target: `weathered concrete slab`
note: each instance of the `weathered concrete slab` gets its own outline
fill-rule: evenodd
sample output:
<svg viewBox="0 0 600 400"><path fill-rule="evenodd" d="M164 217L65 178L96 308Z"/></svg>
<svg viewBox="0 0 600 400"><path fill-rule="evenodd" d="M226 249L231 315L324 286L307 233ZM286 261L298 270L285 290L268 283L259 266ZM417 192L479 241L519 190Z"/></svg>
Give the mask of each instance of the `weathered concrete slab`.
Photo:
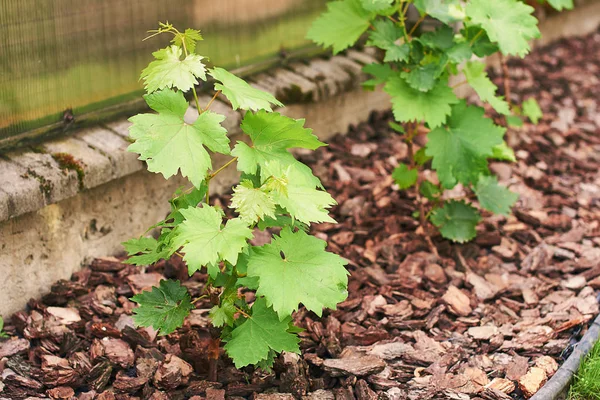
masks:
<svg viewBox="0 0 600 400"><path fill-rule="evenodd" d="M32 175L27 173L26 169L10 161L4 159L0 159L0 189L4 194L0 199L1 203L0 210L4 210L8 215L4 215L5 219L13 215L18 215L39 209L46 205L43 193L40 187L40 182Z"/></svg>
<svg viewBox="0 0 600 400"><path fill-rule="evenodd" d="M28 174L38 180L40 189L45 199L45 204L51 204L73 196L77 194L79 190L79 181L76 171L65 169L61 169L55 159L49 154L40 153L29 150L21 150L6 154L6 157L16 164L27 170Z"/></svg>
<svg viewBox="0 0 600 400"><path fill-rule="evenodd" d="M52 155L63 169L75 170L78 174L82 187L86 189L96 187L113 179L117 175L116 171L117 167L113 165L109 157L94 149L87 143L74 137L67 137L67 138L50 141L45 143L40 147L44 152Z"/></svg>
<svg viewBox="0 0 600 400"><path fill-rule="evenodd" d="M126 140L121 136L107 129L100 127L86 129L76 134L76 138L86 143L92 148L96 150L109 159L113 165L114 174L114 178L119 178L136 172L145 168L144 163L138 160L138 155L127 151L130 142Z"/></svg>

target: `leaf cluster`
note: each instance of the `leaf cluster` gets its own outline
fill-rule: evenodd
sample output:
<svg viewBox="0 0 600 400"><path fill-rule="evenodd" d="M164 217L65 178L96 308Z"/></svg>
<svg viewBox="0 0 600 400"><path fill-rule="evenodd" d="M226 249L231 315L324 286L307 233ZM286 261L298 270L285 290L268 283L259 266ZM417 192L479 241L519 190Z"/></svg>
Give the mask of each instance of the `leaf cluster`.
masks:
<svg viewBox="0 0 600 400"><path fill-rule="evenodd" d="M408 164L401 164L393 172L392 177L400 189L414 189L418 198L426 198L430 209L427 213L420 211L422 223L426 218L438 228L443 237L463 243L474 238L481 208L494 213L507 214L518 197L497 182L488 169L489 159L514 161L514 154L504 140L506 130L484 115L484 108L468 105L456 96L454 88L463 84L470 85L483 103L487 103L510 123L522 122L526 117L536 124L543 115L533 97L518 107L498 94L498 89L486 73L485 64L477 59L498 53L508 56L524 57L530 50L530 41L539 37L538 20L533 16L534 8L518 0L337 0L328 3L327 10L312 25L306 37L338 53L353 45L362 37L366 36L366 45L377 48L382 55L382 62L365 66L364 71L373 77L363 84L369 91L380 85L390 96L395 121L390 127L399 133L408 144L412 158ZM450 200L444 199L444 191L460 185L468 192L464 199ZM426 18L435 21L436 29L419 32L419 24ZM410 6L417 10L421 18L410 26L406 16ZM437 180L427 180L419 174L425 167L437 171ZM571 1L555 0L549 3L558 9L572 7ZM426 146L419 149L413 139L420 134L427 134ZM457 86L449 83L463 80Z"/></svg>
<svg viewBox="0 0 600 400"><path fill-rule="evenodd" d="M296 160L289 151L295 148L314 150L325 145L306 127L304 119L293 119L272 111L274 106L284 106L269 93L256 89L240 78L220 67L206 68L203 57L195 53L197 41L203 39L198 30L188 29L182 32L166 22L150 35L172 34L172 45L152 53L155 59L140 74L147 92L144 98L152 111L131 117L130 137L135 141L128 148L146 162L149 171L162 174L166 178L179 174L187 178L192 185L189 189L178 190L170 202L172 209L166 219L153 226L159 233L157 238L143 236L123 243L130 257L127 262L136 265L147 265L177 254L186 262L190 275L203 270L209 275L205 293L216 294L209 316L214 327L221 327L225 350L237 366L256 365L269 369L276 354L282 351L299 352L298 329L291 324L291 315L302 305L319 315L324 308L333 308L347 296L347 273L344 259L325 250L325 242L304 232L311 223L334 222L327 210L336 203L309 167ZM194 306L186 287L178 281L163 280L160 285L131 298L140 306L134 310L134 320L140 326L151 326L162 335L168 335L182 325ZM203 108L198 104L195 86L209 77L214 80L215 98L222 93L234 110L244 110L241 128L248 138L232 145L222 124L226 117L209 110L212 101ZM210 204L210 182L217 174L235 162L242 175L241 181L234 188L230 207L237 216L227 219L223 210ZM250 242L256 233L271 228L281 229L268 245L254 246ZM194 99L199 116L192 123L184 117L190 106L185 96L189 91ZM233 158L218 169L212 164L212 155L217 153ZM256 291L256 301L249 305L242 294L243 289Z"/></svg>

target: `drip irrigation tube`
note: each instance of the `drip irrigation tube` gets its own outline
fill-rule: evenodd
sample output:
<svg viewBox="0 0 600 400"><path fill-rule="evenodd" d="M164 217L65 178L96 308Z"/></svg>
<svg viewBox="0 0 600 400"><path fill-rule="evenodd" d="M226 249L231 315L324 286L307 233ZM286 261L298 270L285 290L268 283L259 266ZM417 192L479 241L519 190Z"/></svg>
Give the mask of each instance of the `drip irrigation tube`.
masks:
<svg viewBox="0 0 600 400"><path fill-rule="evenodd" d="M565 398L570 384L581 363L585 358L599 338L600 334L600 314L590 326L588 330L574 349L572 353L552 377L530 400L557 400Z"/></svg>

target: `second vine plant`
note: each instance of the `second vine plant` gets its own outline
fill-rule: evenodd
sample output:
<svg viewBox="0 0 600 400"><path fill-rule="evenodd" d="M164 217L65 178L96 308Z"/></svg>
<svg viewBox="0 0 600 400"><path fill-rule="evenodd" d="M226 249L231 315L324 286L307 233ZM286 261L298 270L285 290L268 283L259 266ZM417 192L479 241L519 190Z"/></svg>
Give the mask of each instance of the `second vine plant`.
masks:
<svg viewBox="0 0 600 400"><path fill-rule="evenodd" d="M159 240L143 237L124 243L131 264L148 265L177 253L187 263L190 275L205 268L209 278L202 297L213 303L209 315L212 325L222 329L220 339L226 343L224 349L238 368L248 365L269 369L279 351L299 352L298 328L293 326L291 316L301 305L321 316L323 308L333 308L347 297L347 273L344 259L325 250L326 242L307 234L310 223L335 222L326 211L336 203L308 167L295 159L288 149L294 148L315 149L323 145L301 119L296 120L272 111L272 105L283 106L271 94L259 90L222 68L205 69L202 57L195 53L197 41L202 39L199 30L188 29L182 32L166 22L153 34L172 34L172 45L153 53L155 58L141 74L147 93L144 98L154 113L139 114L131 118L130 136L135 142L128 148L146 161L148 170L168 178L180 172L194 186L171 199L171 215L154 227L160 230ZM140 306L134 310L137 325L151 326L164 335L175 331L194 307L188 291L178 281L162 280L159 286L132 297ZM210 204L210 183L214 177L235 161L242 180L234 187L230 207L236 211L236 218L227 218L223 210ZM249 143L238 141L231 151L227 133L221 124L226 117L210 110L211 104L221 92L236 110L246 110L240 128L248 135ZM203 108L200 104L194 86L208 74L215 80L215 96ZM255 246L250 243L255 230L280 229L268 245ZM219 352L219 338L214 336L209 354L211 358L209 378L216 379L216 362ZM184 118L189 106L183 93L191 91L198 113L196 120L189 124ZM214 171L208 150L233 157ZM247 304L243 291L255 291L252 303Z"/></svg>
<svg viewBox="0 0 600 400"><path fill-rule="evenodd" d="M390 127L402 135L408 146L409 164L400 164L391 175L401 189L414 188L419 208L417 213L431 248L436 252L427 232L427 220L436 226L443 237L461 243L476 237L476 226L481 219L479 211L467 200L476 197L481 208L500 214L508 214L518 196L499 184L488 168L488 159L515 161L514 153L504 140L506 129L485 116L483 108L472 106L457 97L452 89L467 82L484 102L488 103L511 124L516 125L526 116L535 124L542 115L536 100L530 97L519 108L496 94L497 88L487 76L484 63L475 59L499 52L506 56L525 56L530 50L528 42L540 35L537 19L532 15L534 8L516 0L341 0L328 3L328 10L315 21L307 37L337 53L353 45L368 31L367 45L376 47L384 54L382 63L370 64L363 69L374 78L363 84L369 89L381 84L391 97L394 119L402 124L390 123ZM459 183L472 194L460 199L444 199L444 190L454 189ZM439 28L416 37L417 28L428 16L436 21ZM407 27L407 13L412 4L421 16L411 27ZM427 180L422 172L428 162L437 173L438 182ZM573 7L572 0L551 0L550 4L558 9ZM415 137L427 133L427 144L417 150ZM452 75L464 75L464 81L452 86L448 81ZM429 209L424 205L423 198L428 198Z"/></svg>

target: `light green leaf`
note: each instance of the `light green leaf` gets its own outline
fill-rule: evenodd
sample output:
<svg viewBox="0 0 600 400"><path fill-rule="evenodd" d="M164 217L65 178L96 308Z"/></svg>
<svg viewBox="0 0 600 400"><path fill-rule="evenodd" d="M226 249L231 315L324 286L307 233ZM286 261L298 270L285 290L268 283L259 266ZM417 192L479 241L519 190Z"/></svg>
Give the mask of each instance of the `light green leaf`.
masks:
<svg viewBox="0 0 600 400"><path fill-rule="evenodd" d="M264 299L258 298L251 308L252 315L232 331L231 338L224 347L229 357L231 357L236 367L241 368L245 366L258 363L268 358L270 351L280 352L285 351L296 353L300 352L298 344L300 340L294 334L287 332L291 318L280 320L275 312L271 308L267 306Z"/></svg>
<svg viewBox="0 0 600 400"><path fill-rule="evenodd" d="M377 12L386 10L391 7L394 1L395 0L361 0L362 7L366 10L369 11L373 12ZM558 0L553 0L556 1Z"/></svg>
<svg viewBox="0 0 600 400"><path fill-rule="evenodd" d="M574 4L573 0L547 0L550 5L555 9L559 11L561 11L564 9L570 10L574 8Z"/></svg>
<svg viewBox="0 0 600 400"><path fill-rule="evenodd" d="M467 62L464 67L463 71L468 82L477 93L482 101L487 102L499 113L505 115L510 114L509 104L502 98L496 97L496 92L497 88L490 79L489 79L485 70L485 64L481 62Z"/></svg>
<svg viewBox="0 0 600 400"><path fill-rule="evenodd" d="M236 312L236 308L232 302L224 302L223 304L212 307L209 312L209 316L214 327L221 327L225 325L233 326L234 320L234 316Z"/></svg>
<svg viewBox="0 0 600 400"><path fill-rule="evenodd" d="M387 51L383 62L400 62L408 60L410 50L410 46L405 43L398 43L398 39L403 36L402 29L393 22L389 20L377 20L373 22L375 30L371 31L367 45L378 47Z"/></svg>
<svg viewBox="0 0 600 400"><path fill-rule="evenodd" d="M141 77L144 81L144 86L147 92L151 93L157 90L168 88L176 88L184 92L189 90L195 86L198 82L197 78L206 80L205 66L201 61L203 57L193 54L189 54L181 61L182 51L180 47L174 45L152 53L156 60L151 62L142 72Z"/></svg>
<svg viewBox="0 0 600 400"><path fill-rule="evenodd" d="M529 118L534 124L538 124L539 120L543 117L543 113L538 104L535 98L531 97L522 103L522 109L523 115Z"/></svg>
<svg viewBox="0 0 600 400"><path fill-rule="evenodd" d="M498 179L494 176L486 176L482 175L475 186L474 190L480 203L481 207L496 214L508 215L512 206L513 206L518 199L518 195L512 192L507 188L498 184Z"/></svg>
<svg viewBox="0 0 600 400"><path fill-rule="evenodd" d="M215 84L215 90L221 90L231 103L234 110L240 109L245 110L265 110L272 111L271 104L281 107L284 105L269 93L253 88L245 81L222 68L214 68L208 72L216 81L221 82Z"/></svg>
<svg viewBox="0 0 600 400"><path fill-rule="evenodd" d="M266 217L276 218L274 213L276 206L271 195L265 191L263 187L255 188L251 182L247 180L243 180L240 184L234 187L230 207L240 214L240 219L250 224L263 220Z"/></svg>
<svg viewBox="0 0 600 400"><path fill-rule="evenodd" d="M429 200L432 201L438 198L442 193L442 191L438 186L427 180L426 180L421 183L420 188L420 193Z"/></svg>
<svg viewBox="0 0 600 400"><path fill-rule="evenodd" d="M515 0L471 0L466 9L467 16L471 19L472 23L477 24L485 29L491 41L497 42L502 52L507 55L517 55L523 58L530 50L529 41L540 36L540 32L537 26L538 20L532 15L534 8L525 4L521 1Z"/></svg>
<svg viewBox="0 0 600 400"><path fill-rule="evenodd" d="M370 21L374 14L364 9L361 4L361 0L342 0L327 3L327 11L315 20L309 30L307 35L307 39L311 40L324 47L328 47L332 46L334 55L353 45L369 27Z"/></svg>
<svg viewBox="0 0 600 400"><path fill-rule="evenodd" d="M454 32L452 28L446 25L444 25L432 32L427 32L417 39L423 44L434 49L438 49L444 51L449 50L454 44Z"/></svg>
<svg viewBox="0 0 600 400"><path fill-rule="evenodd" d="M414 0L414 4L421 14L422 15L427 14L441 21L446 24L452 24L452 23L464 20L465 16L465 12L460 0Z"/></svg>
<svg viewBox="0 0 600 400"><path fill-rule="evenodd" d="M472 57L473 53L471 46L467 43L457 43L452 46L447 52L448 58L452 63L459 64L464 61L468 60Z"/></svg>
<svg viewBox="0 0 600 400"><path fill-rule="evenodd" d="M224 227L222 226L223 216L222 212L213 207L205 205L201 208L191 208L179 210L186 220L177 227L177 234L173 241L173 248L183 247L184 259L188 265L190 274L198 270L203 266L211 265L215 266L221 261L227 261L235 266L239 254L247 244L247 240L253 237L251 230L245 222L238 218L229 219Z"/></svg>
<svg viewBox="0 0 600 400"><path fill-rule="evenodd" d="M335 223L335 220L329 216L328 209L337 203L326 191L318 190L312 175L308 176L301 170L295 167L302 164L294 164L286 166L282 166L277 160L269 162L265 163L261 171L262 176L267 188L271 190L271 195L275 203L279 205L289 212L292 217L306 224L314 223L327 222Z"/></svg>
<svg viewBox="0 0 600 400"><path fill-rule="evenodd" d="M452 114L449 119L447 128L438 128L431 131L428 135L428 142L426 146L426 154L433 157L432 166L437 172L441 183L446 188L452 188L459 182L466 184L473 184L478 180L480 173L487 173L487 159L493 155L493 147L502 144L505 129L495 125L491 119L484 117L484 110L478 107L468 106L463 100L452 108Z"/></svg>
<svg viewBox="0 0 600 400"><path fill-rule="evenodd" d="M523 120L521 117L513 115L509 115L506 117L507 125L509 126L518 127L522 127L523 125Z"/></svg>
<svg viewBox="0 0 600 400"><path fill-rule="evenodd" d="M428 65L414 67L411 71L407 72L401 72L401 77L405 79L406 83L413 89L423 92L427 92L434 88L437 83L436 79L438 76L439 71L437 66L434 64L426 64Z"/></svg>
<svg viewBox="0 0 600 400"><path fill-rule="evenodd" d="M392 172L392 177L400 188L401 189L406 189L412 187L416 183L418 175L418 171L415 169L409 169L406 164L401 164Z"/></svg>
<svg viewBox="0 0 600 400"><path fill-rule="evenodd" d="M499 145L494 146L492 156L493 159L514 162L516 162L516 158L513 149L509 147L507 143L504 140L503 143Z"/></svg>
<svg viewBox="0 0 600 400"><path fill-rule="evenodd" d="M463 243L473 239L476 235L476 226L481 219L477 209L463 202L457 201L449 201L441 208L435 208L432 213L430 220L435 226L439 228L440 232L444 238L449 239L456 242Z"/></svg>
<svg viewBox="0 0 600 400"><path fill-rule="evenodd" d="M190 53L194 53L196 48L196 42L202 40L203 40L200 30L197 30L188 28L182 33L178 34L172 39L172 43L182 48L185 45L186 50Z"/></svg>
<svg viewBox="0 0 600 400"><path fill-rule="evenodd" d="M204 179L208 170L212 168L211 159L204 146L213 151L228 154L229 150L227 132L220 124L226 117L209 111L201 114L193 124L187 124L183 118L185 111L181 103L185 101L182 93L164 90L145 96L149 105L159 112L158 114L139 114L128 119L134 124L129 128L130 136L136 141L128 147L128 151L134 152L140 155L139 159L147 162L149 171L163 174L166 179L177 174L178 170L198 188Z"/></svg>
<svg viewBox="0 0 600 400"><path fill-rule="evenodd" d="M444 80L440 80L429 92L423 92L411 88L401 76L397 75L393 75L389 79L384 89L392 97L392 101L394 116L396 120L401 122L424 121L432 128L438 127L445 122L447 117L451 112L451 105L459 101L451 89Z"/></svg>
<svg viewBox="0 0 600 400"><path fill-rule="evenodd" d="M168 249L159 250L159 243L156 239L149 237L141 237L137 239L131 239L122 243L122 244L130 257L123 262L125 263L135 265L150 265L162 259L169 257L170 253ZM136 255L141 252L143 254Z"/></svg>
<svg viewBox="0 0 600 400"><path fill-rule="evenodd" d="M252 248L248 263L248 276L259 278L258 296L264 296L268 305L272 305L280 320L284 319L297 310L300 303L308 309L321 317L323 308L335 308L338 303L346 299L347 295L347 289L348 273L344 267L347 262L337 255L325 251L326 242L309 235L301 231L293 232L288 228L284 228L281 232L279 237L275 236L271 243L260 247Z"/></svg>
<svg viewBox="0 0 600 400"><path fill-rule="evenodd" d="M291 148L305 148L313 150L324 145L316 136L312 134L312 130L304 127L304 119L297 120L283 116L278 113L268 113L263 110L256 113L246 113L241 125L242 130L252 138L252 147L238 141L231 154L238 157L237 169L248 174L255 174L259 166L263 168L269 161L277 161L284 166L294 165L307 174L313 175L309 168L300 163L287 151ZM314 185L318 185L317 180Z"/></svg>
<svg viewBox="0 0 600 400"><path fill-rule="evenodd" d="M383 64L373 63L367 65L362 68L362 71L368 74L373 75L375 79L371 79L362 83L363 87L368 90L373 90L376 86L386 82L388 79L394 72L389 64Z"/></svg>
<svg viewBox="0 0 600 400"><path fill-rule="evenodd" d="M172 333L178 328L182 326L185 319L194 307L191 303L191 299L186 288L181 286L179 281L167 280L161 280L159 287L152 287L152 291L146 291L134 296L131 300L139 304L139 307L133 310L133 319L138 326L151 327L158 331L159 335L166 335Z"/></svg>

